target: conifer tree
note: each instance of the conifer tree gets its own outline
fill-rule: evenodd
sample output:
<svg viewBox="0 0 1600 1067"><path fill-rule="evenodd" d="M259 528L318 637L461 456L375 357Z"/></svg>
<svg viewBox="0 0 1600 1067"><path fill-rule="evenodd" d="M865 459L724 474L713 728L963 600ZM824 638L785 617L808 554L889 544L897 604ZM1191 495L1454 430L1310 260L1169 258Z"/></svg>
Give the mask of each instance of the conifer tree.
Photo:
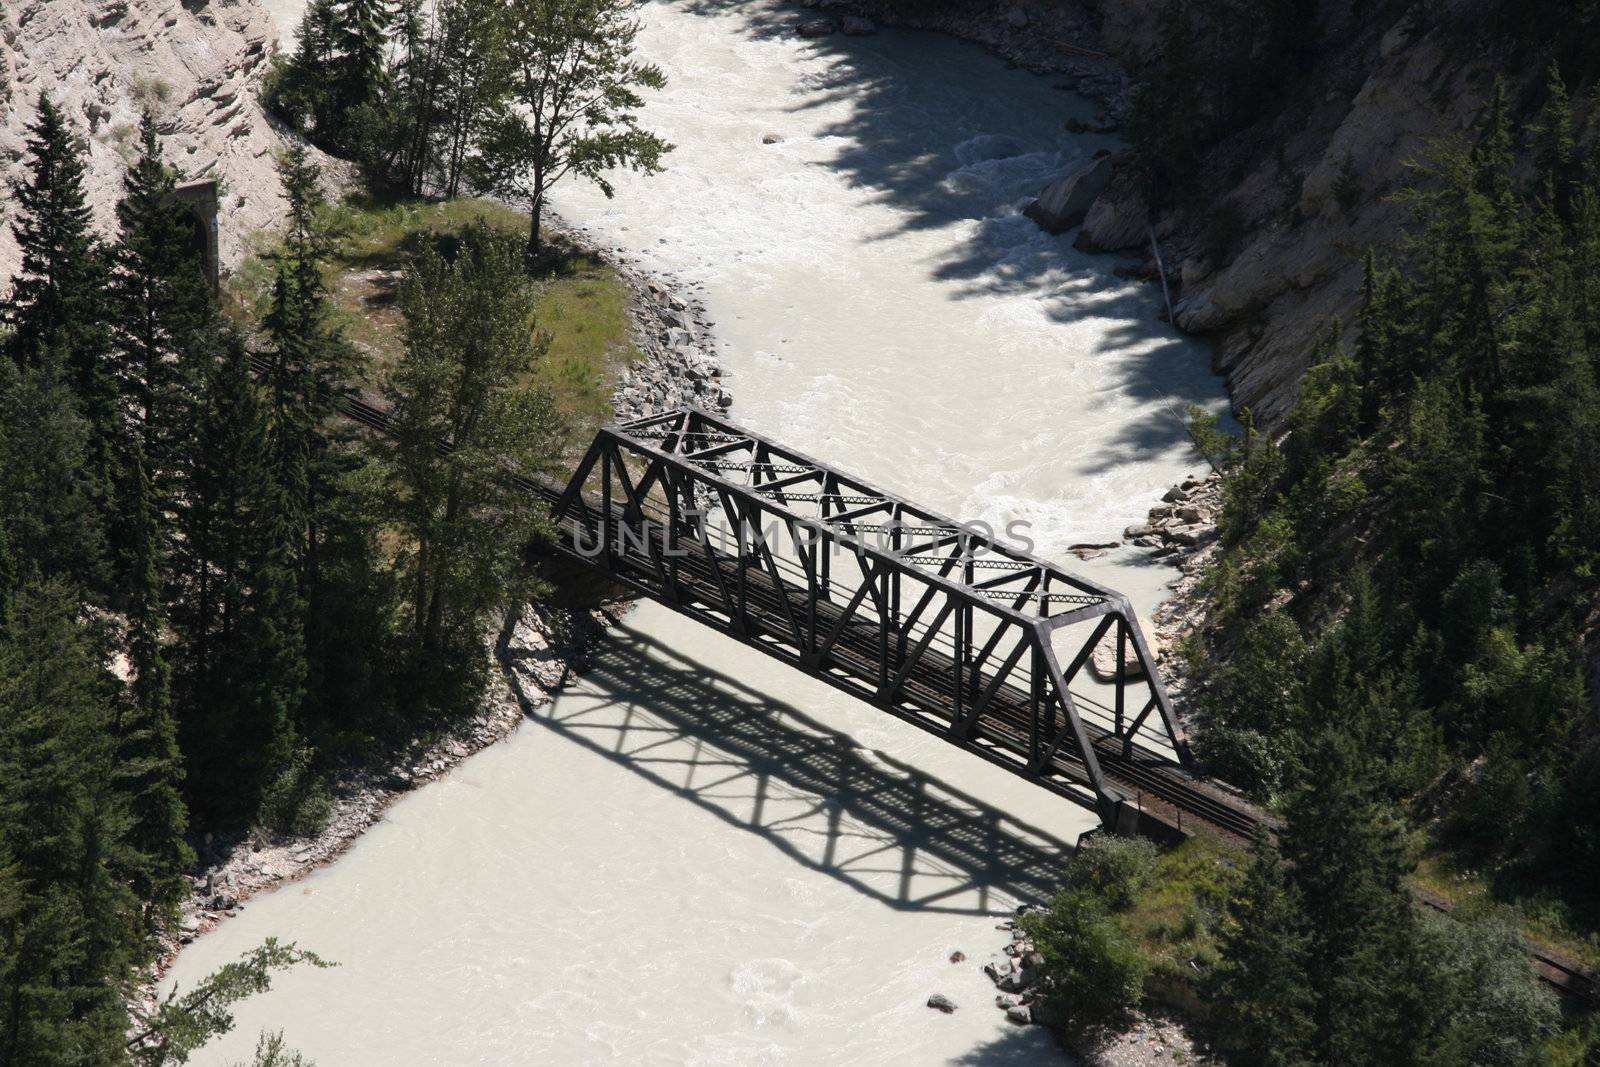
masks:
<svg viewBox="0 0 1600 1067"><path fill-rule="evenodd" d="M8 361L0 361L0 525L4 525L17 579L34 575L59 579L83 591L103 589L109 572L99 489L91 459L91 431L66 383L60 354L54 348L43 355L40 365L22 368Z"/></svg>
<svg viewBox="0 0 1600 1067"><path fill-rule="evenodd" d="M347 115L382 98L387 78L386 42L393 15L387 0L343 0L338 7L334 44L340 55L339 74L339 107Z"/></svg>
<svg viewBox="0 0 1600 1067"><path fill-rule="evenodd" d="M0 652L0 856L10 860L0 886L0 1062L38 1065L121 1062L127 1022L121 990L146 952L139 919L140 904L115 862L127 849L123 834L126 820L110 781L114 686L100 666L103 651L77 619L77 594L68 586L58 583L26 588L16 603Z"/></svg>
<svg viewBox="0 0 1600 1067"><path fill-rule="evenodd" d="M175 682L181 747L186 763L186 790L197 819L207 825L238 825L253 817L259 798L262 758L272 733L240 698L250 679L252 622L249 603L262 536L263 504L277 492L265 454L265 420L258 388L251 374L248 353L236 332L224 329L206 371L192 463L187 467L174 546L172 623L177 637Z"/></svg>
<svg viewBox="0 0 1600 1067"><path fill-rule="evenodd" d="M1306 969L1307 939L1298 897L1288 883L1277 851L1263 831L1253 841L1250 862L1241 891L1228 907L1221 948L1222 961L1213 974L1207 994L1214 1005L1218 1030L1240 1067L1294 1067L1308 1062L1308 1043L1312 1006L1311 981Z"/></svg>
<svg viewBox="0 0 1600 1067"><path fill-rule="evenodd" d="M1289 801L1281 841L1282 853L1291 866L1293 886L1303 907L1307 934L1306 967L1315 994L1310 1045L1315 1056L1327 1063L1396 1063L1373 1046L1382 1039L1397 1040L1396 1032L1373 1034L1372 1021L1395 1010L1396 991L1375 971L1385 960L1362 950L1406 930L1413 906L1401 878L1411 869L1403 821L1382 795L1381 787L1358 743L1340 732L1328 731L1311 745L1302 787Z"/></svg>
<svg viewBox="0 0 1600 1067"><path fill-rule="evenodd" d="M20 271L3 306L3 321L13 329L9 345L14 361L32 368L58 356L90 433L83 463L91 481L90 497L103 522L108 505L111 458L119 429L118 390L107 359L109 347L109 311L104 294L107 272L105 254L92 235L92 215L85 196L83 154L59 109L41 93L38 119L28 127L26 176L12 184L12 231L21 250Z"/></svg>
<svg viewBox="0 0 1600 1067"><path fill-rule="evenodd" d="M115 333L122 384L135 414L146 471L161 497L170 492L188 435L194 393L192 352L213 314L210 291L191 245L189 220L176 199L174 176L162 159L154 116L146 111L140 125L140 157L124 177L124 194L116 207L121 234L112 254L115 266L112 287L117 312Z"/></svg>
<svg viewBox="0 0 1600 1067"><path fill-rule="evenodd" d="M165 616L162 605L163 540L138 436L129 435L123 467L128 482L122 493L129 552L127 572L133 580L128 604L129 660L134 675L129 703L117 721L117 785L129 804L132 821L128 839L137 853L135 887L142 899L158 908L176 903L185 891L182 875L195 859L184 838L188 816L181 797L182 762L172 704L171 673L164 647Z"/></svg>

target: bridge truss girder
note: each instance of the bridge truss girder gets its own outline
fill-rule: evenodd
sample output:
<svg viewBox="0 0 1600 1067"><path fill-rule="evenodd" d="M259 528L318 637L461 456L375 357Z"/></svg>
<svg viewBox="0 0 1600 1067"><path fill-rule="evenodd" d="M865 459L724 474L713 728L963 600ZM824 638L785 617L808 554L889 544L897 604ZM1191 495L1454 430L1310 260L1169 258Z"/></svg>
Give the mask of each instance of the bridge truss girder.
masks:
<svg viewBox="0 0 1600 1067"><path fill-rule="evenodd" d="M604 429L597 436L552 511L563 549L633 588L957 745L1096 810L1113 827L1127 799L1101 772L1100 753L1148 753L1154 740L1184 766L1192 762L1152 656L1127 600L1120 594L999 541L980 528L956 523L706 412L688 408ZM1109 639L1117 647L1107 702L1073 694L1097 645ZM1130 649L1141 671L1126 669Z"/></svg>

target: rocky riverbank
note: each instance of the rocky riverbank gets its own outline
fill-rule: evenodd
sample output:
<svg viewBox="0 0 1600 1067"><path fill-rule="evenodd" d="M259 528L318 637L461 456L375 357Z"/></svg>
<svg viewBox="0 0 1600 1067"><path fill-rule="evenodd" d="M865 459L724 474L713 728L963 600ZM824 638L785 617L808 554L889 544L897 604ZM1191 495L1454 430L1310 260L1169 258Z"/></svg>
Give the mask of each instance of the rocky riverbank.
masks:
<svg viewBox="0 0 1600 1067"><path fill-rule="evenodd" d="M565 684L608 617L600 614L549 616L531 605L499 637L494 648L499 664L479 712L442 737L418 741L337 775L329 785L334 807L325 829L308 838L285 838L258 830L228 839L207 837L200 845L199 870L191 879L192 892L181 908L178 926L161 934L157 963L141 994L147 1004L155 997L155 986L183 946L230 917L251 897L287 884L338 858L403 795L444 775L460 761L511 734L527 714L548 703ZM698 296L674 279L657 277L638 268L620 249L597 248L589 232L555 221L558 231L606 261L628 288L632 341L642 357L627 369L612 398L618 420L642 417L688 404L723 411L733 404L716 355L711 323Z"/></svg>
<svg viewBox="0 0 1600 1067"><path fill-rule="evenodd" d="M549 220L558 232L606 262L628 288L633 342L642 358L630 366L612 398L618 422L641 417L692 405L712 411L727 411L733 403L717 353L717 343L697 283L687 285L670 273L646 272L623 247L603 245L598 234L554 216Z"/></svg>
<svg viewBox="0 0 1600 1067"><path fill-rule="evenodd" d="M1195 1040L1188 1035L1181 1021L1158 1010L1132 1012L1131 1024L1117 1031L1092 1034L1089 1049L1074 1049L1084 1067L1170 1067L1175 1064L1197 1065L1210 1062ZM996 985L995 1008L1004 1012L1008 1021L1019 1026L1037 1025L1051 1028L1061 1041L1062 1018L1042 994L1040 979L1045 960L1015 917L999 922L996 928L1007 936L1000 949L990 954L981 971ZM928 998L928 1007L948 1013L959 1008L948 996L936 993ZM1036 905L1024 903L1017 908L1017 918L1036 909ZM968 962L964 953L956 952L950 957L955 964Z"/></svg>
<svg viewBox="0 0 1600 1067"><path fill-rule="evenodd" d="M1178 721L1186 731L1192 728L1192 710L1183 645L1204 621L1204 601L1198 585L1219 548L1217 519L1222 507L1223 487L1220 475L1212 472L1203 477L1191 477L1168 489L1161 502L1150 509L1146 522L1124 531L1131 541L1179 571L1169 596L1152 615L1152 645Z"/></svg>

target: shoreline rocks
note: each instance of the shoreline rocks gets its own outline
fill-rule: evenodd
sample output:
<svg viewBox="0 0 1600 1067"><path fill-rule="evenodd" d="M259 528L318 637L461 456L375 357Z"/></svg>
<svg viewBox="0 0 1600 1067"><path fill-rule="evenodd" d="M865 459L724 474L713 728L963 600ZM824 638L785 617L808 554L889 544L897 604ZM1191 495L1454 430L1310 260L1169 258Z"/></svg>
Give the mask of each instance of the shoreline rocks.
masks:
<svg viewBox="0 0 1600 1067"><path fill-rule="evenodd" d="M480 712L431 746L412 746L363 766L353 767L332 782L333 812L324 830L309 838L278 838L259 830L225 840L208 838L201 846L201 873L191 878L191 896L181 905L178 926L159 935L157 957L137 996L145 1009L154 1006L157 987L183 947L232 916L250 898L296 880L336 860L403 795L448 773L457 763L512 734L529 712L549 702L565 685L589 642L610 620L597 612L571 619L564 643L553 643L551 624L532 604L494 646L501 670L494 674ZM557 229L609 263L628 287L633 340L643 358L629 368L613 395L618 420L641 417L677 406L701 406L723 411L733 403L713 353L715 345L702 303L679 286L627 264L620 255L595 247L587 232L553 220Z"/></svg>
<svg viewBox="0 0 1600 1067"><path fill-rule="evenodd" d="M613 392L613 405L618 422L645 417L681 407L697 407L716 413L726 412L734 404L717 352L717 342L703 300L671 272L652 272L637 266L623 247L601 245L600 235L582 226L573 226L554 214L551 220L558 231L607 263L628 288L632 341L642 358L629 367Z"/></svg>
<svg viewBox="0 0 1600 1067"><path fill-rule="evenodd" d="M996 985L995 1005L1012 1025L1023 1026L1035 1025L1049 1028L1063 1047L1069 1047L1062 1029L1066 1020L1049 1002L1043 982L1044 957L1016 920L1041 907L1025 902L1017 907L1015 917L1000 922L996 928L1009 934L1009 939L981 970ZM1199 1045L1186 1033L1180 1021L1148 1006L1132 1012L1126 1027L1116 1032L1102 1032L1091 1035L1088 1049L1072 1048L1080 1062L1098 1067L1169 1067L1173 1064L1207 1062Z"/></svg>
<svg viewBox="0 0 1600 1067"><path fill-rule="evenodd" d="M1048 233L1057 235L1080 225L1111 178L1113 163L1107 154L1086 165L1049 183L1023 210L1023 214L1035 222Z"/></svg>

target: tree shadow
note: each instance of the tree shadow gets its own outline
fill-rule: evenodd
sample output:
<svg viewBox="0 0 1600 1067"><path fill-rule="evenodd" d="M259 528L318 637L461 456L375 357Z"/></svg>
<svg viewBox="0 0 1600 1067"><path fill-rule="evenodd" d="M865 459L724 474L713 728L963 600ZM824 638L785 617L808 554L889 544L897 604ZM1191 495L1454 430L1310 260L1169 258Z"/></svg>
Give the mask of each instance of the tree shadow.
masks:
<svg viewBox="0 0 1600 1067"><path fill-rule="evenodd" d="M933 32L882 28L872 36L828 35L799 44L812 61L786 109L789 113L842 112L812 132L829 154L812 164L825 167L872 203L890 208L891 223L863 239L876 242L910 232L948 231L960 236L929 253L925 274L952 302L997 296L1024 296L1054 324L1095 323L1090 344L1101 391L1144 404L1181 409L1184 401L1214 401L1219 395L1206 349L1160 320L1160 290L1115 276L1116 256L1086 254L1071 247L1076 231L1050 236L1021 214L1021 208L1049 181L1091 161L1097 151L1122 146L1113 136L1069 133L1066 120L1091 116L1095 105L1049 78L1011 67L972 44ZM1130 458L1187 452L1189 444L1179 419L1158 413L1124 423L1080 462L1089 476L1113 469ZM721 0L683 0L678 9L717 19L718 32L735 32L753 40L793 37L799 23L822 14L812 9Z"/></svg>
<svg viewBox="0 0 1600 1067"><path fill-rule="evenodd" d="M1055 1061L1071 1064L1078 1062L1061 1051L1055 1038L1038 1027L1017 1027L1004 1032L999 1036L982 1042L950 1062L957 1067L1033 1067L1040 1063L1042 1054Z"/></svg>
<svg viewBox="0 0 1600 1067"><path fill-rule="evenodd" d="M620 625L598 641L577 685L564 690L560 699L528 712L531 719L734 825L758 835L799 862L896 909L979 915L1008 914L1019 901L1045 901L1058 888L1072 846L906 764L868 749L789 705L687 658L632 628ZM516 650L511 649L508 676L521 694Z"/></svg>

